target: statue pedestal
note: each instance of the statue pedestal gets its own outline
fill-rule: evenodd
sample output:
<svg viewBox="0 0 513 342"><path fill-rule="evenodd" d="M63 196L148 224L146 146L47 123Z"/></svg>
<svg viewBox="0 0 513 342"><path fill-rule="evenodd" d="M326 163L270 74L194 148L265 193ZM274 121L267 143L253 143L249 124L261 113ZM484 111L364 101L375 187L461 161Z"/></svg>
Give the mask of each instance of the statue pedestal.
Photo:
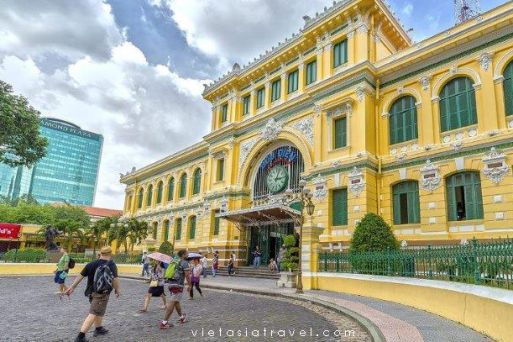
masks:
<svg viewBox="0 0 513 342"><path fill-rule="evenodd" d="M58 250L53 251L52 249L52 251L48 251L46 252L47 256L48 262L53 263L58 263L59 260L63 254Z"/></svg>

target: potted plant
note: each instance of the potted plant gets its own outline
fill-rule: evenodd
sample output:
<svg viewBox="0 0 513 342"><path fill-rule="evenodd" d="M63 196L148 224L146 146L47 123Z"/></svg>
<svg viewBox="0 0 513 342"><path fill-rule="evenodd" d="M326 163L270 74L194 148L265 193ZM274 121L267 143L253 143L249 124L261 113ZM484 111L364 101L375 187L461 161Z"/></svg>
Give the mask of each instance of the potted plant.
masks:
<svg viewBox="0 0 513 342"><path fill-rule="evenodd" d="M299 259L298 255L299 253L299 249L296 245L296 239L294 235L286 235L283 240L283 245L286 250L283 259L280 264L280 269L282 270L280 273L280 278L277 282L277 286L279 287L296 288L297 276L298 265Z"/></svg>

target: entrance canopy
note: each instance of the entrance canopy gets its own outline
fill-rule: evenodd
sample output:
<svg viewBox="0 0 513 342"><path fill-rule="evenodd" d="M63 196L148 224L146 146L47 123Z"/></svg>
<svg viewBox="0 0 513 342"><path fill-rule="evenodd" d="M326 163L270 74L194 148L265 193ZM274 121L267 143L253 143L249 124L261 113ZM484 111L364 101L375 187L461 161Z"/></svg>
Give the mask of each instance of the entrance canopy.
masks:
<svg viewBox="0 0 513 342"><path fill-rule="evenodd" d="M223 218L240 226L255 226L284 223L289 222L294 222L300 219L301 214L299 211L284 205L272 204L273 205L268 205L233 211L223 212L216 215L216 217Z"/></svg>

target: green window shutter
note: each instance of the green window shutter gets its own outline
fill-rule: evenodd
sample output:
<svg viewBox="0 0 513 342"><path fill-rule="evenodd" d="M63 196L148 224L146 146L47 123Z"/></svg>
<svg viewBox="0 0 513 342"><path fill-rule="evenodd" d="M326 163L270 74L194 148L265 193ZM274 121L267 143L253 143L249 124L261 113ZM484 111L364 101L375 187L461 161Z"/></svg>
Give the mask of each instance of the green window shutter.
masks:
<svg viewBox="0 0 513 342"><path fill-rule="evenodd" d="M334 146L335 150L336 148L345 147L347 144L347 135L346 118L344 117L342 118L336 119L334 122Z"/></svg>
<svg viewBox="0 0 513 342"><path fill-rule="evenodd" d="M180 198L184 198L186 196L187 178L186 174L183 174L180 179Z"/></svg>
<svg viewBox="0 0 513 342"><path fill-rule="evenodd" d="M257 90L257 109L263 107L265 103L265 87L263 87Z"/></svg>
<svg viewBox="0 0 513 342"><path fill-rule="evenodd" d="M390 109L389 124L389 131L390 135L389 138L390 144L396 144L415 139L418 137L417 120L417 114L415 100L412 96L405 96L396 100L392 105Z"/></svg>
<svg viewBox="0 0 513 342"><path fill-rule="evenodd" d="M168 241L169 239L169 221L167 220L165 221L164 222L164 241Z"/></svg>
<svg viewBox="0 0 513 342"><path fill-rule="evenodd" d="M195 239L196 223L196 217L194 216L193 215L190 219L189 240L190 239Z"/></svg>
<svg viewBox="0 0 513 342"><path fill-rule="evenodd" d="M456 129L472 125L477 123L477 118L475 94L472 81L467 77L459 77L448 82L442 89L440 93L440 119L442 132Z"/></svg>
<svg viewBox="0 0 513 342"><path fill-rule="evenodd" d="M169 180L168 187L168 201L169 201L173 200L174 194L174 178L172 178Z"/></svg>
<svg viewBox="0 0 513 342"><path fill-rule="evenodd" d="M248 115L250 111L250 95L243 97L243 115Z"/></svg>
<svg viewBox="0 0 513 342"><path fill-rule="evenodd" d="M152 236L153 240L157 240L158 224L159 223L154 223L152 229Z"/></svg>
<svg viewBox="0 0 513 342"><path fill-rule="evenodd" d="M138 195L138 207L139 209L142 208L143 201L143 197L144 193L143 194L143 189L140 189Z"/></svg>
<svg viewBox="0 0 513 342"><path fill-rule="evenodd" d="M513 62L510 62L504 71L503 75L504 77L503 86L505 106L505 112L506 116L513 115Z"/></svg>
<svg viewBox="0 0 513 342"><path fill-rule="evenodd" d="M227 121L228 117L228 104L226 103L227 104L223 104L221 114L221 122L223 123Z"/></svg>
<svg viewBox="0 0 513 342"><path fill-rule="evenodd" d="M334 226L347 225L348 221L347 210L347 189L337 189L332 191L332 225Z"/></svg>
<svg viewBox="0 0 513 342"><path fill-rule="evenodd" d="M298 86L299 70L296 70L288 74L288 92L289 94L294 92L298 90Z"/></svg>
<svg viewBox="0 0 513 342"><path fill-rule="evenodd" d="M271 93L271 102L275 101L279 99L281 95L281 79L279 79L272 82L271 87L272 92Z"/></svg>
<svg viewBox="0 0 513 342"><path fill-rule="evenodd" d="M218 159L217 166L217 180L220 181L224 180L224 159Z"/></svg>
<svg viewBox="0 0 513 342"><path fill-rule="evenodd" d="M182 219L180 218L179 217L176 221L176 227L175 236L175 240L179 240L181 239L182 223Z"/></svg>
<svg viewBox="0 0 513 342"><path fill-rule="evenodd" d="M420 223L420 206L419 195L418 182L414 181L406 181L394 185L392 189L393 211L394 224L409 224ZM407 212L407 218L404 222L401 213ZM406 203L401 202L401 197L406 195ZM403 207L404 203L407 207Z"/></svg>
<svg viewBox="0 0 513 342"><path fill-rule="evenodd" d="M164 183L160 182L158 183L157 192L157 204L160 204L162 200L163 184Z"/></svg>
<svg viewBox="0 0 513 342"><path fill-rule="evenodd" d="M457 175L454 175L447 178L446 185L447 204L448 218L449 221L456 221L457 219L456 196L455 192L456 192L455 188L456 188L455 182L456 178Z"/></svg>
<svg viewBox="0 0 513 342"><path fill-rule="evenodd" d="M448 177L446 182L447 190L447 201L448 217L449 221L454 221L458 220L458 209L456 193L456 189L463 186L465 218L466 220L479 219L483 219L483 208L481 187L480 180L480 176L478 172L461 172Z"/></svg>
<svg viewBox="0 0 513 342"><path fill-rule="evenodd" d="M151 206L152 200L153 191L153 187L154 186L150 185L147 191L147 197L146 206Z"/></svg>
<svg viewBox="0 0 513 342"><path fill-rule="evenodd" d="M343 40L333 46L333 67L335 68L346 63L347 61L347 40Z"/></svg>
<svg viewBox="0 0 513 342"><path fill-rule="evenodd" d="M198 169L194 172L193 194L195 195L199 193L200 192L201 184L201 171L202 170Z"/></svg>
<svg viewBox="0 0 513 342"><path fill-rule="evenodd" d="M218 234L219 236L220 226L220 218L215 216L217 213L218 215L220 211L219 210L215 210L214 213L214 226L213 235L217 236Z"/></svg>
<svg viewBox="0 0 513 342"><path fill-rule="evenodd" d="M308 85L316 81L317 75L317 64L316 60L313 61L307 64L306 69L306 85Z"/></svg>

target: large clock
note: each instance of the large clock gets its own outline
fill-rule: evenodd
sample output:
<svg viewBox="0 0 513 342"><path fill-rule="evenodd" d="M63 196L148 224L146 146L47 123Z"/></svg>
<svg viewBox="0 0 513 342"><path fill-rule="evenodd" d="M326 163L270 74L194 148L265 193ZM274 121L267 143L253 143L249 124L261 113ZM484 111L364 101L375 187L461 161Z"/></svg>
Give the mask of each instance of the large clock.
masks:
<svg viewBox="0 0 513 342"><path fill-rule="evenodd" d="M287 187L289 178L288 170L282 165L275 165L269 172L266 178L267 186L270 192L274 194L278 193L282 191Z"/></svg>

